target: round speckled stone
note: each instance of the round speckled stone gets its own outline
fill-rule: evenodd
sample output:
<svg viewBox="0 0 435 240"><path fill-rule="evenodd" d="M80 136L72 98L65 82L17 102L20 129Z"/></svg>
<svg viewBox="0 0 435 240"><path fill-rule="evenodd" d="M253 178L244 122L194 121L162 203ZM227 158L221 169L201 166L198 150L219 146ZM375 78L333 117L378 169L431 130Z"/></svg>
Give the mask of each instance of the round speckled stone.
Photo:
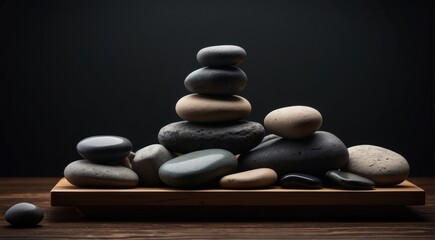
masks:
<svg viewBox="0 0 435 240"><path fill-rule="evenodd" d="M218 45L216 46L212 46L206 47L200 50L197 54L197 59L199 63L205 66L211 66L215 67L237 65L241 63L245 60L247 55L245 50L239 46L231 45Z"/></svg>
<svg viewBox="0 0 435 240"><path fill-rule="evenodd" d="M367 178L375 182L377 186L392 186L400 183L407 179L410 169L409 165L406 159L398 153L382 147L371 145L359 145L348 148L349 154L349 161L344 170Z"/></svg>
<svg viewBox="0 0 435 240"><path fill-rule="evenodd" d="M35 226L41 222L44 216L43 210L39 207L33 204L25 202L21 202L16 204L12 206L6 211L5 216L5 220L12 225L18 227L31 227Z"/></svg>

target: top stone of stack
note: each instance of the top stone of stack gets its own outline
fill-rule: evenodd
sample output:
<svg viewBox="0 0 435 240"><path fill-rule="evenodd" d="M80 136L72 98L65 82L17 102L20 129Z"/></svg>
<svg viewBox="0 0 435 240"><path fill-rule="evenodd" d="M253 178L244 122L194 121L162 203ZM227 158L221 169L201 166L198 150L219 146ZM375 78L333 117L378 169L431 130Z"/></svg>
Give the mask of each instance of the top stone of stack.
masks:
<svg viewBox="0 0 435 240"><path fill-rule="evenodd" d="M212 46L201 49L197 54L197 59L199 63L205 66L214 67L233 66L237 65L241 63L245 60L247 55L245 50L239 46L231 45L220 45L216 46Z"/></svg>
<svg viewBox="0 0 435 240"><path fill-rule="evenodd" d="M212 46L201 49L197 54L197 59L199 63L206 66L189 73L184 82L186 89L194 93L209 95L234 95L243 91L247 84L248 79L245 73L239 68L235 66L243 62L246 58L246 53L244 49L238 46L232 45L220 45L216 46Z"/></svg>

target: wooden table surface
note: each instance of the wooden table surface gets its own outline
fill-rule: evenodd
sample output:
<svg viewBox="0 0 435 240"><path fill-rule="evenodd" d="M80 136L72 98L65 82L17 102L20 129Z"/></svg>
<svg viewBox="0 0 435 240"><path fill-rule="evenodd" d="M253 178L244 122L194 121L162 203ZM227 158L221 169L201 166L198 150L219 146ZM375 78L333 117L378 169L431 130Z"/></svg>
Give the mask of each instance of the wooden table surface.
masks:
<svg viewBox="0 0 435 240"><path fill-rule="evenodd" d="M377 214L369 209L360 209L359 214L352 215L332 214L330 210L324 212L319 208L320 213L316 216L303 217L299 215L293 217L290 212L287 216L273 217L273 215L258 217L251 213L249 217L241 217L229 216L216 218L212 216L204 216L192 218L188 216L175 219L154 217L143 219L88 219L81 216L73 207L50 207L50 191L60 178L0 178L0 238L10 239L61 238L74 238L78 239L91 238L133 238L141 239L145 238L160 239L289 239L387 239L392 238L415 239L435 239L434 231L435 225L435 178L411 178L410 180L426 191L426 204L422 206L410 206L388 211L384 214ZM4 212L13 204L26 201L39 205L44 209L45 217L38 227L32 228L13 228L4 219ZM254 214L255 209L251 209Z"/></svg>

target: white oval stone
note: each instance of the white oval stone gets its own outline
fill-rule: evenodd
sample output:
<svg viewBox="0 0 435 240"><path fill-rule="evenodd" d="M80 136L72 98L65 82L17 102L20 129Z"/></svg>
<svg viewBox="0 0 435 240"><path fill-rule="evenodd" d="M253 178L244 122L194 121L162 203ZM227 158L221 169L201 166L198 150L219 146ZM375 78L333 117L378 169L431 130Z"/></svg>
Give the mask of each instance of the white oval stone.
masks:
<svg viewBox="0 0 435 240"><path fill-rule="evenodd" d="M291 106L277 109L271 112L265 117L264 122L265 129L270 133L275 134L284 138L293 139L297 139L306 137L311 135L315 132L320 129L323 120L320 112L313 108L305 106Z"/></svg>
<svg viewBox="0 0 435 240"><path fill-rule="evenodd" d="M349 161L347 165L344 169L344 171L350 172L367 178L375 182L376 186L392 186L400 183L407 179L410 169L409 165L406 159L398 153L382 147L371 145L359 145L348 148L349 154Z"/></svg>

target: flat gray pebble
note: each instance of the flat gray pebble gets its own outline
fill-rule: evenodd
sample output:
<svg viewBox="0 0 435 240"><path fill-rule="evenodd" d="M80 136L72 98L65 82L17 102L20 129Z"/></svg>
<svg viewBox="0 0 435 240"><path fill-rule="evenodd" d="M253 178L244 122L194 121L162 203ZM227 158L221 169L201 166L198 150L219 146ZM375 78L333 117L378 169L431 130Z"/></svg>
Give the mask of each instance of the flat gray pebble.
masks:
<svg viewBox="0 0 435 240"><path fill-rule="evenodd" d="M79 154L84 158L93 162L105 164L118 163L122 162L124 158L128 156L132 149L132 143L127 139L123 137L117 136L105 135L100 136L96 136L88 137L82 140L78 143L76 147Z"/></svg>
<svg viewBox="0 0 435 240"><path fill-rule="evenodd" d="M135 187L138 183L139 179L136 173L130 169L126 167L118 165L103 165L94 163L88 160L78 160L71 163L65 168L64 173L65 178L72 184L78 187L85 188L131 188Z"/></svg>

